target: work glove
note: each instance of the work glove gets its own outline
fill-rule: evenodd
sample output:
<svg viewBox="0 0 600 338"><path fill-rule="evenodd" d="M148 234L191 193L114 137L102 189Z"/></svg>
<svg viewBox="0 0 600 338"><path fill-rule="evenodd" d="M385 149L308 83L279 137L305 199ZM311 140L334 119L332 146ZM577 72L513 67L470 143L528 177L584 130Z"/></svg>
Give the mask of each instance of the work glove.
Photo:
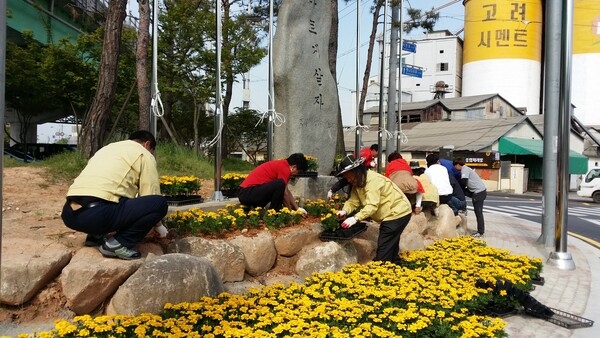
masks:
<svg viewBox="0 0 600 338"><path fill-rule="evenodd" d="M307 212L304 208L300 207L296 210L300 212L303 217L307 216L308 213Z"/></svg>
<svg viewBox="0 0 600 338"><path fill-rule="evenodd" d="M167 237L168 233L168 231L166 227L160 223L159 224L159 225L154 227L154 229L158 235L159 238L163 238Z"/></svg>
<svg viewBox="0 0 600 338"><path fill-rule="evenodd" d="M357 219L354 217L350 217L346 219L341 225L342 228L349 228L355 224L357 223Z"/></svg>
<svg viewBox="0 0 600 338"><path fill-rule="evenodd" d="M373 168L375 168L377 166L376 161L371 161L370 163L370 167Z"/></svg>
<svg viewBox="0 0 600 338"><path fill-rule="evenodd" d="M341 210L336 213L338 214L336 214L338 219L342 219L346 217L347 212L343 210Z"/></svg>
<svg viewBox="0 0 600 338"><path fill-rule="evenodd" d="M327 199L330 200L333 198L334 192L333 194L332 190L328 190L327 195Z"/></svg>

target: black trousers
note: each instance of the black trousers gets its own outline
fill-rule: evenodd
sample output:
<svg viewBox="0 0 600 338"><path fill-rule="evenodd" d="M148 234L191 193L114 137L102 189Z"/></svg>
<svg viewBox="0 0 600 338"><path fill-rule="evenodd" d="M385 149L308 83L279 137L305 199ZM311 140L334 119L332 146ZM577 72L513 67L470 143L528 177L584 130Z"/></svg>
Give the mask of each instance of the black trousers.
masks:
<svg viewBox="0 0 600 338"><path fill-rule="evenodd" d="M270 209L280 210L283 206L283 202L286 186L284 179L277 179L261 185L258 185L245 188L241 188L238 194L238 198L241 204L248 207L264 207L270 203Z"/></svg>
<svg viewBox="0 0 600 338"><path fill-rule="evenodd" d="M381 222L378 240L377 252L374 261L388 261L396 264L400 262L399 253L399 243L401 235L409 222L412 214L407 215L394 220Z"/></svg>
<svg viewBox="0 0 600 338"><path fill-rule="evenodd" d="M474 193L471 195L474 212L476 216L477 224L477 229L478 233L483 234L485 233L485 225L483 213L484 200L486 199L487 195L487 191L485 190L478 193Z"/></svg>
<svg viewBox="0 0 600 338"><path fill-rule="evenodd" d="M68 201L64 205L61 216L66 226L72 229L90 234L100 235L115 232L114 237L120 244L129 248L133 247L142 240L157 223L164 218L168 210L168 206L166 198L160 195L149 195L131 199L123 198L118 203L104 202L91 208L84 207L77 210L73 211Z"/></svg>

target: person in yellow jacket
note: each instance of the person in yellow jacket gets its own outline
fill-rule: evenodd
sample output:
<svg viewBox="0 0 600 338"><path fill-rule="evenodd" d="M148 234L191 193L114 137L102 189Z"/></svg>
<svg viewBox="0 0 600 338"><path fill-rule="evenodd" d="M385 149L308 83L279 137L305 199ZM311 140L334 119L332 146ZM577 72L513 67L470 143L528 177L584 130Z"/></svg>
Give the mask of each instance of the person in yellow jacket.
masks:
<svg viewBox="0 0 600 338"><path fill-rule="evenodd" d="M432 184L428 177L424 173L425 168L415 166L412 168L414 176L422 185L425 192L423 194L421 203L423 210L431 210L431 212L434 216L438 216L439 196L438 191L436 187Z"/></svg>
<svg viewBox="0 0 600 338"><path fill-rule="evenodd" d="M391 180L380 174L366 168L362 163L362 159L356 160L351 154L341 161L337 176L343 176L349 182L352 187L349 199L344 204L341 210L337 211L337 217L343 221L342 228L348 228L359 222L369 218L376 222L380 223L380 227L375 261L388 261L396 264L400 263L399 252L400 237L410 220L412 212L411 204L406 196ZM363 206L354 216L348 217L361 206Z"/></svg>

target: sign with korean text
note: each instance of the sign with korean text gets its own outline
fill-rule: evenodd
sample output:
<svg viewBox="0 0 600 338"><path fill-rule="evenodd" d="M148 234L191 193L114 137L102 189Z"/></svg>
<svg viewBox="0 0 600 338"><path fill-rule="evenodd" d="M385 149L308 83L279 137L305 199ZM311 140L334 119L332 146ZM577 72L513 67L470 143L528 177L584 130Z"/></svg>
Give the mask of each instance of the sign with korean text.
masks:
<svg viewBox="0 0 600 338"><path fill-rule="evenodd" d="M482 60L511 58L516 59L525 59L537 61L541 61L541 54L543 23L543 15L542 0L522 0L518 1L502 0L466 0L465 5L465 18L464 63Z"/></svg>
<svg viewBox="0 0 600 338"><path fill-rule="evenodd" d="M416 53L416 49L417 47L416 43L409 41L403 41L402 44L402 50L405 51L413 53Z"/></svg>
<svg viewBox="0 0 600 338"><path fill-rule="evenodd" d="M413 77L422 78L423 73L422 68L411 65L406 64L402 64L402 74L405 75Z"/></svg>
<svg viewBox="0 0 600 338"><path fill-rule="evenodd" d="M600 1L596 0L576 0L574 6L573 44L573 54L594 53L600 53Z"/></svg>
<svg viewBox="0 0 600 338"><path fill-rule="evenodd" d="M460 157L464 159L465 163L468 167L474 168L489 169L496 169L500 168L500 158L499 153L493 152L453 152L453 158L455 159Z"/></svg>

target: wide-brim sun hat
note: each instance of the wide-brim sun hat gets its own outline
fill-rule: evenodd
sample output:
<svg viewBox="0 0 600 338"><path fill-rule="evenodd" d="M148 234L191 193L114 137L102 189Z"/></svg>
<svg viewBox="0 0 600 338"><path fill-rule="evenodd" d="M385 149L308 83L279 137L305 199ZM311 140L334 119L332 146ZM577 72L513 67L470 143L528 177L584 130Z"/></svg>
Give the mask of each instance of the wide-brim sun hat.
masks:
<svg viewBox="0 0 600 338"><path fill-rule="evenodd" d="M359 158L357 161L353 155L348 155L342 159L338 166L338 171L336 175L336 178L340 176L344 173L349 171L363 164L364 160L364 158Z"/></svg>

